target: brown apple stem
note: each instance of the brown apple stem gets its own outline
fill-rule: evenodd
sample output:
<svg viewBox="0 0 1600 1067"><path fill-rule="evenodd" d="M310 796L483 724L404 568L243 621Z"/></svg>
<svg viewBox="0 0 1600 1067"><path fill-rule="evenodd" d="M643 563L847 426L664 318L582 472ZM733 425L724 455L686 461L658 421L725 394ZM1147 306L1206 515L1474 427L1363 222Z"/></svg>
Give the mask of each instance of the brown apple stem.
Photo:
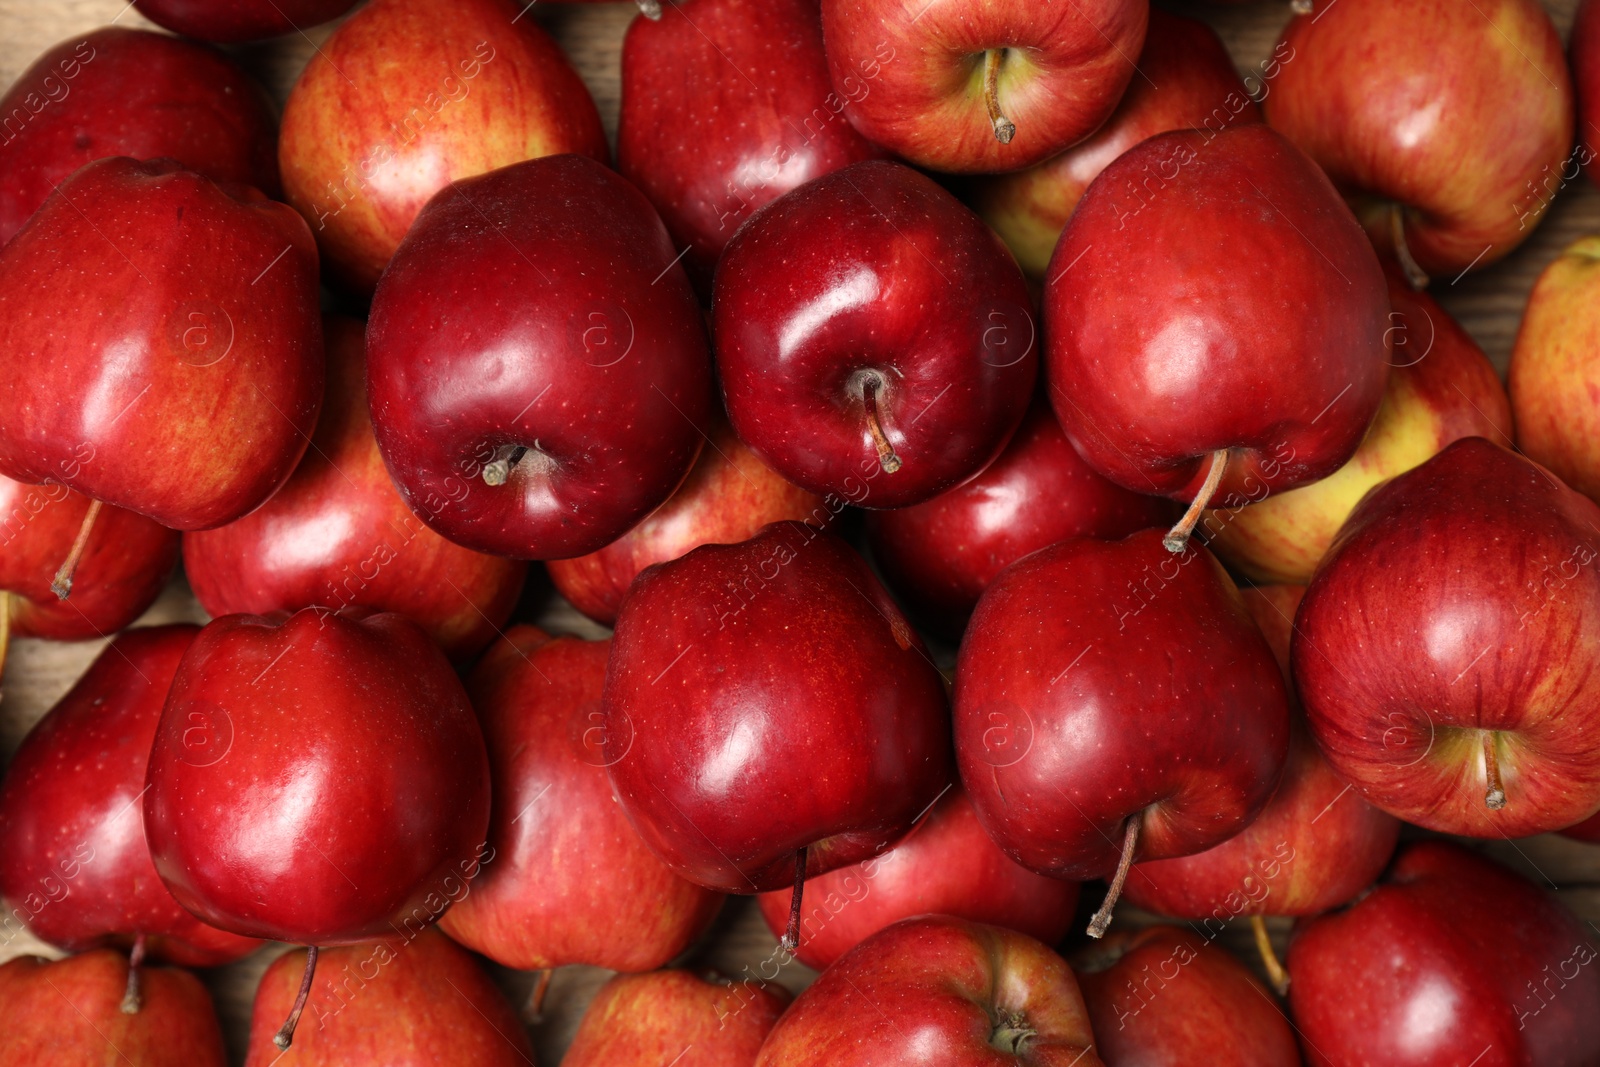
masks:
<svg viewBox="0 0 1600 1067"><path fill-rule="evenodd" d="M506 456L499 456L484 466L481 475L485 483L492 487L504 484L508 479L512 470L526 453L527 449L519 446L513 449Z"/></svg>
<svg viewBox="0 0 1600 1067"><path fill-rule="evenodd" d="M878 390L881 384L881 379L874 375L867 378L863 386L863 397L868 428L877 450L881 467L886 473L893 474L901 468L902 464L889 441L882 427L877 398Z"/></svg>
<svg viewBox="0 0 1600 1067"><path fill-rule="evenodd" d="M985 55L985 71L984 96L988 114L996 138L1002 144L1009 144L1013 139L1016 127L1001 111L998 98L998 77L1005 49L989 49Z"/></svg>
<svg viewBox="0 0 1600 1067"><path fill-rule="evenodd" d="M1226 469L1229 457L1228 450L1222 449L1213 453L1208 474L1199 491L1178 523L1172 527L1163 540L1164 547L1174 553L1182 553L1186 548L1190 537L1202 514L1219 487Z"/></svg>
<svg viewBox="0 0 1600 1067"><path fill-rule="evenodd" d="M314 945L307 947L307 956L301 984L288 1016L273 1038L274 1045L281 1050L289 1050L300 1017L307 1003L318 958L318 947Z"/></svg>
<svg viewBox="0 0 1600 1067"><path fill-rule="evenodd" d="M1261 915L1251 915L1250 920L1256 946L1264 968L1274 989L1280 997L1287 995L1289 984L1289 977L1282 965L1271 943L1264 919Z"/></svg>
<svg viewBox="0 0 1600 1067"><path fill-rule="evenodd" d="M133 1015L139 1012L142 1005L140 970L146 954L146 935L141 933L136 936L129 958L129 968L124 996L120 1005L120 1011L124 1014Z"/></svg>
<svg viewBox="0 0 1600 1067"><path fill-rule="evenodd" d="M1487 785L1485 800L1487 807L1493 810L1500 810L1506 804L1506 798L1497 761L1495 746L1495 735L1493 731L1484 731L1483 739Z"/></svg>
<svg viewBox="0 0 1600 1067"><path fill-rule="evenodd" d="M1290 7L1292 12L1298 15L1310 15L1314 10L1314 0L1291 0Z"/></svg>
<svg viewBox="0 0 1600 1067"><path fill-rule="evenodd" d="M0 680L3 680L4 669L10 641L11 594L0 589Z"/></svg>
<svg viewBox="0 0 1600 1067"><path fill-rule="evenodd" d="M1092 917L1087 929L1088 935L1097 939L1103 937L1112 919L1114 908L1122 890L1131 867L1136 850L1141 820L1137 815L1128 819L1117 869L1101 906Z"/></svg>
<svg viewBox="0 0 1600 1067"><path fill-rule="evenodd" d="M553 973L552 968L538 970L535 984L524 1007L523 1019L530 1024L537 1025L543 1022L543 1009Z"/></svg>
<svg viewBox="0 0 1600 1067"><path fill-rule="evenodd" d="M1389 219L1391 238L1395 255L1408 283L1416 290L1423 290L1429 285L1430 278L1413 257L1405 235L1404 218L1404 209L1399 203L1391 204Z"/></svg>
<svg viewBox="0 0 1600 1067"><path fill-rule="evenodd" d="M799 946L803 891L807 859L807 848L803 847L796 851L796 870L788 924L784 935L779 946L789 952L794 952Z"/></svg>
<svg viewBox="0 0 1600 1067"><path fill-rule="evenodd" d="M638 6L642 14L647 18L653 21L659 21L663 15L658 0L637 0Z"/></svg>
<svg viewBox="0 0 1600 1067"><path fill-rule="evenodd" d="M60 566L51 583L51 589L59 599L66 600L70 594L76 569L86 547L102 505L101 500L95 499L91 502L67 556Z"/></svg>

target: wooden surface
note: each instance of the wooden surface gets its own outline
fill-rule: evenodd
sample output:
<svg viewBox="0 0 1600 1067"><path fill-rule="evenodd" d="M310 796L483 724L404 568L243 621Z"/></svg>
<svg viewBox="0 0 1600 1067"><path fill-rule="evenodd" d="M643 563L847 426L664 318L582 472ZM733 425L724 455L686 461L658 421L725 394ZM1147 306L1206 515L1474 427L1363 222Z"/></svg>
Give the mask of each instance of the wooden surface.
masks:
<svg viewBox="0 0 1600 1067"><path fill-rule="evenodd" d="M1431 290L1481 344L1503 374L1526 298L1540 271L1574 238L1600 231L1600 191L1580 180L1561 192L1534 237L1501 263L1457 281L1438 279ZM540 2L529 12L561 42L589 85L613 142L620 96L619 48L634 9L629 3L563 5ZM22 639L12 648L0 688L0 747L8 758L30 727L66 691L105 642L64 645ZM123 0L0 0L0 84L9 85L39 53L62 39L105 25L150 26ZM1482 843L1484 850L1559 893L1566 903L1591 923L1600 920L1600 849L1550 835L1533 839ZM708 939L683 962L738 977L759 972L777 947L749 899L732 899ZM555 1064L567 1045L583 1009L609 972L576 966L556 973L542 1022L530 1028L541 1064ZM1287 5L1270 2L1244 8L1185 7L1217 26L1241 71L1248 73L1267 57L1289 15ZM216 998L234 1062L242 1062L251 1001L260 972L283 947L275 945L236 965L202 973ZM311 51L333 31L325 25L302 35L236 50L239 59L271 88L280 105ZM554 596L546 584L525 601L523 611L549 630L594 636L604 633ZM206 618L180 575L141 622L147 624ZM60 954L24 934L0 945L0 961L22 953ZM532 975L492 968L507 993L520 1003L532 985ZM1545 0L1565 40L1577 0ZM1247 928L1236 922L1222 940L1253 965ZM777 980L795 991L807 985L815 973L791 962ZM1126 907L1119 910L1118 924L1146 922L1151 918ZM1099 903L1100 889L1091 885L1084 894L1086 911ZM1280 945L1288 924L1272 923Z"/></svg>

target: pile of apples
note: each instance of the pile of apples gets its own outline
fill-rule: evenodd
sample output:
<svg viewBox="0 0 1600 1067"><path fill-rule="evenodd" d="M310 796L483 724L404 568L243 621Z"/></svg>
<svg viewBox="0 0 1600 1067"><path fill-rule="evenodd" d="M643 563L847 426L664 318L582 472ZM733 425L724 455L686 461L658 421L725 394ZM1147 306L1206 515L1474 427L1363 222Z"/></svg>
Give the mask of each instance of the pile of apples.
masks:
<svg viewBox="0 0 1600 1067"><path fill-rule="evenodd" d="M280 116L226 45L301 31L347 14L352 0L133 0L165 33L109 26L51 49L0 100L0 640L112 640L18 748L0 785L0 883L8 938L24 928L72 956L0 966L0 1064L221 1065L224 1043L207 991L192 973L288 941L257 990L248 1064L529 1064L529 1031L475 956L527 971L587 964L617 970L580 1023L567 1065L1600 1065L1600 946L1550 893L1471 847L1553 831L1600 843L1600 420L1600 235L1578 242L1546 270L1525 312L1506 388L1482 351L1424 290L1505 257L1593 160L1600 137L1600 0L1585 0L1567 54L1537 0L1313 0L1244 79L1206 23L1135 0L668 0L643 3L626 34L615 154L585 84L533 14L513 0L369 0L316 48ZM759 970L732 979L683 968L731 894L754 895L775 940ZM591 641L530 626L529 561L611 637ZM181 559L209 624L134 627ZM1235 957L1217 939L1234 920L1252 927L1260 959ZM822 973L795 999L773 980L795 958ZM1265 919L1295 920L1281 963ZM1117 922L1118 898L1171 922Z"/></svg>

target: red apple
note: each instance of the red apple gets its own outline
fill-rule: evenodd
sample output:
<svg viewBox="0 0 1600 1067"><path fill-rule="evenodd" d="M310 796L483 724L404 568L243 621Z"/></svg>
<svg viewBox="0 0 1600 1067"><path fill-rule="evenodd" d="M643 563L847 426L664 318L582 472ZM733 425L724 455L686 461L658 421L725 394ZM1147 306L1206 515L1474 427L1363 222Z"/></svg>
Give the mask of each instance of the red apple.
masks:
<svg viewBox="0 0 1600 1067"><path fill-rule="evenodd" d="M324 322L328 361L327 393L312 445L288 482L263 506L224 527L185 535L183 548L186 574L200 602L211 615L258 614L316 606L334 610L361 608L400 613L419 623L452 658L462 660L480 652L505 624L518 598L527 569L523 563L486 555L455 545L424 525L407 507L389 478L375 440L367 406L362 322L331 317Z"/></svg>
<svg viewBox="0 0 1600 1067"><path fill-rule="evenodd" d="M550 636L530 626L517 626L491 648L468 681L469 692L485 731L495 791L488 842L494 856L465 898L443 916L441 926L452 938L506 966L529 971L579 963L625 971L644 971L663 966L684 952L706 929L722 904L722 896L677 877L645 846L614 799L607 771L600 700L611 642Z"/></svg>
<svg viewBox="0 0 1600 1067"><path fill-rule="evenodd" d="M692 277L707 290L716 261L740 224L759 207L809 180L884 153L857 132L842 114L844 101L830 85L817 0L687 0L666 5L660 21L636 18L629 26L622 54L622 103L617 135L619 170L642 190L660 212L676 243L691 246L686 261ZM855 82L875 78L864 71Z"/></svg>
<svg viewBox="0 0 1600 1067"><path fill-rule="evenodd" d="M141 159L170 158L217 181L253 185L270 195L277 195L276 123L265 91L228 57L201 45L146 31L106 27L59 44L39 56L0 100L0 246L16 233L55 187L86 163L111 156L130 156Z"/></svg>
<svg viewBox="0 0 1600 1067"><path fill-rule="evenodd" d="M1061 232L1090 183L1111 162L1147 137L1170 130L1192 128L1219 131L1227 126L1260 121L1259 107L1250 99L1227 51L1214 29L1201 22L1152 8L1138 67L1114 113L1091 137L1072 148L1023 171L979 180L972 190L973 207L1009 245L1029 277L1042 278Z"/></svg>
<svg viewBox="0 0 1600 1067"><path fill-rule="evenodd" d="M1404 1067L1451 1064L1497 1067L1591 1063L1600 1044L1600 968L1591 965L1600 954L1588 927L1542 890L1496 864L1446 841L1415 842L1403 850L1385 881L1348 910L1318 919L1298 930L1289 950L1290 1002L1308 1064L1317 1067L1357 1063Z"/></svg>
<svg viewBox="0 0 1600 1067"><path fill-rule="evenodd" d="M1455 275L1502 258L1529 235L1558 188L1577 173L1565 174L1573 139L1573 90L1557 31L1538 0L1315 0L1306 14L1297 15L1284 30L1283 47L1289 49L1265 106L1268 121L1306 151L1353 200L1377 243L1392 248L1418 282L1425 282L1424 271Z"/></svg>
<svg viewBox="0 0 1600 1067"><path fill-rule="evenodd" d="M132 1015L119 1010L129 961L118 951L103 949L53 962L30 956L16 957L0 967L0 1002L5 1005L6 1026L0 1027L0 1063L22 1067L34 1065L123 1065L127 1067L223 1067L227 1062L221 1030L209 995L199 979L185 971L161 966L145 971L144 1007Z"/></svg>
<svg viewBox="0 0 1600 1067"><path fill-rule="evenodd" d="M901 507L923 501L979 472L1001 449L1025 413L1037 370L1037 335L1026 285L1011 254L978 218L928 178L896 162L866 161L813 181L759 210L731 242L717 270L713 311L716 358L729 416L738 435L784 477L818 494L834 493L869 508Z"/></svg>
<svg viewBox="0 0 1600 1067"><path fill-rule="evenodd" d="M1111 889L1089 932L1102 935L1130 863L1188 855L1217 845L1251 824L1278 785L1288 748L1289 720L1284 680L1264 639L1220 564L1199 545L1174 556L1163 547L1161 532L1149 529L1116 543L1077 538L1034 553L1005 570L982 596L960 648L955 681L955 740L961 775L985 830L1012 859L1042 874L1077 880L1114 875Z"/></svg>
<svg viewBox="0 0 1600 1067"><path fill-rule="evenodd" d="M1294 1034L1281 1009L1252 974L1229 953L1192 932L1172 926L1153 926L1137 931L1119 932L1073 959L1097 1043L1096 1050L1108 1067L1169 1067L1205 1063L1227 1064L1231 1067L1300 1067L1301 1061Z"/></svg>
<svg viewBox="0 0 1600 1067"><path fill-rule="evenodd" d="M1043 301L1051 400L1069 438L1094 469L1130 489L1202 502L1216 492L1242 502L1327 476L1350 459L1378 408L1387 376L1389 304L1383 271L1368 241L1328 180L1304 154L1264 124L1249 124L1221 130L1173 132L1154 136L1118 158L1095 179L1071 218L1053 257Z"/></svg>
<svg viewBox="0 0 1600 1067"><path fill-rule="evenodd" d="M673 494L696 458L712 409L711 370L702 317L665 229L646 199L624 180L594 160L568 155L525 162L451 185L432 200L409 232L375 297L368 329L368 384L373 422L388 467L409 507L441 535L469 548L519 558L565 558L594 552L623 534Z"/></svg>
<svg viewBox="0 0 1600 1067"><path fill-rule="evenodd" d="M797 958L806 965L822 971L864 939L906 917L937 913L1016 930L1051 945L1061 940L1071 925L1079 893L1078 884L1038 875L1016 864L991 841L978 821L971 800L960 789L952 789L936 804L926 819L890 849L864 862L825 873L809 881ZM784 934L790 909L789 892L780 890L759 895L761 915L775 935Z"/></svg>
<svg viewBox="0 0 1600 1067"><path fill-rule="evenodd" d="M1580 0L1573 23L1569 45L1572 74L1576 92L1578 149L1573 157L1586 168L1591 178L1600 183L1594 163L1600 156L1600 4L1592 0Z"/></svg>
<svg viewBox="0 0 1600 1067"><path fill-rule="evenodd" d="M359 293L370 293L422 206L449 183L537 157L576 151L604 161L609 155L594 100L555 42L513 0L372 0L319 47L297 82L284 109L278 159L288 200L310 223L333 277Z"/></svg>
<svg viewBox="0 0 1600 1067"><path fill-rule="evenodd" d="M531 1044L516 1012L472 957L434 930L425 930L325 951L306 1002L309 1015L298 1031L291 1062L309 1067L368 1067L428 1064L432 1067L527 1067L533 1063ZM267 1067L285 1057L272 1038L278 1024L294 1003L303 977L304 955L297 951L279 956L263 976L254 1001L246 1067Z"/></svg>
<svg viewBox="0 0 1600 1067"><path fill-rule="evenodd" d="M763 1040L790 1001L789 993L780 986L730 982L713 974L704 978L678 969L645 974L615 976L602 987L590 1004L562 1061L563 1067L662 1067L673 1063L685 1067L752 1067Z"/></svg>
<svg viewBox="0 0 1600 1067"><path fill-rule="evenodd" d="M823 27L832 79L850 120L863 134L915 164L939 171L988 173L1019 169L1039 162L1086 138L1106 121L1135 73L1134 62L1144 39L1149 8L1146 0L1078 0L1060 5L1019 0L822 0ZM862 78L879 67L882 71L866 85Z"/></svg>
<svg viewBox="0 0 1600 1067"><path fill-rule="evenodd" d="M1475 436L1458 441L1424 464L1374 489L1354 511L1318 570L1297 616L1292 655L1295 679L1317 742L1335 770L1375 805L1405 820L1441 832L1486 837L1520 837L1569 826L1600 810L1600 576L1592 565L1600 554L1600 508L1528 460Z"/></svg>
<svg viewBox="0 0 1600 1067"><path fill-rule="evenodd" d="M1049 948L1024 934L944 916L907 919L865 940L831 967L783 1014L763 1045L756 1067L910 1067L927 1063L949 1067L987 1067L1018 1062L1039 1067L1101 1067L1087 1013L1071 968Z"/></svg>
<svg viewBox="0 0 1600 1067"><path fill-rule="evenodd" d="M116 158L93 162L65 181L0 253L0 411L0 475L27 482L52 481L179 529L201 529L231 521L258 506L288 477L304 450L317 415L323 384L315 247L302 219L251 189L223 187L170 163Z"/></svg>
<svg viewBox="0 0 1600 1067"><path fill-rule="evenodd" d="M1043 395L1038 395L1003 453L977 476L927 501L906 508L868 512L865 524L874 559L900 598L941 630L958 633L983 592L1004 568L1031 552L1074 536L1116 539L1146 527L1169 524L1178 516L1171 502L1130 491L1101 477L1081 458L1066 437Z"/></svg>
<svg viewBox="0 0 1600 1067"><path fill-rule="evenodd" d="M354 6L356 0L131 0L140 13L153 22L184 36L225 43L251 41L297 33L303 37L306 30L337 18Z"/></svg>
<svg viewBox="0 0 1600 1067"><path fill-rule="evenodd" d="M748 539L772 521L809 520L824 527L845 507L838 497L827 501L794 485L773 471L720 419L708 428L707 443L689 474L673 496L632 529L599 551L571 559L549 561L546 567L557 590L584 614L608 626L614 623L623 598L637 574L652 564L675 559L701 544L731 543Z"/></svg>

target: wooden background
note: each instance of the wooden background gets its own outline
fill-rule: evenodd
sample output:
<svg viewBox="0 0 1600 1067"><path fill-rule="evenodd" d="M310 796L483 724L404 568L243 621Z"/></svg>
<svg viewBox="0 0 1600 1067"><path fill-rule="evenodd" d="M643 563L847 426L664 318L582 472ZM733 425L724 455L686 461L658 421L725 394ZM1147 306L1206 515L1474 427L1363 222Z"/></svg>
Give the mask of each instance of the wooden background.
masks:
<svg viewBox="0 0 1600 1067"><path fill-rule="evenodd" d="M1456 282L1437 280L1432 291L1482 345L1503 374L1527 296L1540 271L1574 238L1600 232L1600 190L1581 180L1561 192L1534 236L1504 261ZM556 36L588 83L613 142L620 97L619 43L636 9L629 3L567 5L540 0L528 12ZM21 639L12 647L0 688L0 747L8 759L30 727L63 694L103 646L103 642L64 645ZM0 85L9 85L39 53L62 39L108 24L150 27L124 0L0 0ZM1587 921L1600 920L1600 849L1548 835L1534 839L1481 843L1484 850L1554 890ZM737 977L770 957L776 944L748 899L731 899L707 941L684 962ZM1242 72L1249 72L1267 58L1289 14L1288 5L1270 1L1252 6L1221 8L1181 5L1217 27ZM543 1022L530 1027L541 1064L556 1064L590 998L609 973L595 968L573 967L559 971L552 982ZM274 945L235 965L202 973L216 998L234 1062L242 1062L251 1001L260 972L283 947ZM333 31L331 25L269 43L235 50L239 59L268 85L281 105L308 56ZM542 583L525 599L523 612L552 631L597 636L604 632L567 606ZM141 623L206 620L180 574ZM60 953L23 934L0 946L0 961L24 953L54 956ZM532 976L495 968L496 979L519 1004L532 985ZM1544 0L1565 40L1578 0ZM816 975L802 965L791 962L777 980L794 990L802 989ZM1247 928L1236 922L1223 939L1253 965ZM1118 924L1151 921L1130 907L1119 909ZM1085 912L1099 903L1100 889L1091 885L1084 894ZM1280 948L1288 923L1273 922Z"/></svg>

